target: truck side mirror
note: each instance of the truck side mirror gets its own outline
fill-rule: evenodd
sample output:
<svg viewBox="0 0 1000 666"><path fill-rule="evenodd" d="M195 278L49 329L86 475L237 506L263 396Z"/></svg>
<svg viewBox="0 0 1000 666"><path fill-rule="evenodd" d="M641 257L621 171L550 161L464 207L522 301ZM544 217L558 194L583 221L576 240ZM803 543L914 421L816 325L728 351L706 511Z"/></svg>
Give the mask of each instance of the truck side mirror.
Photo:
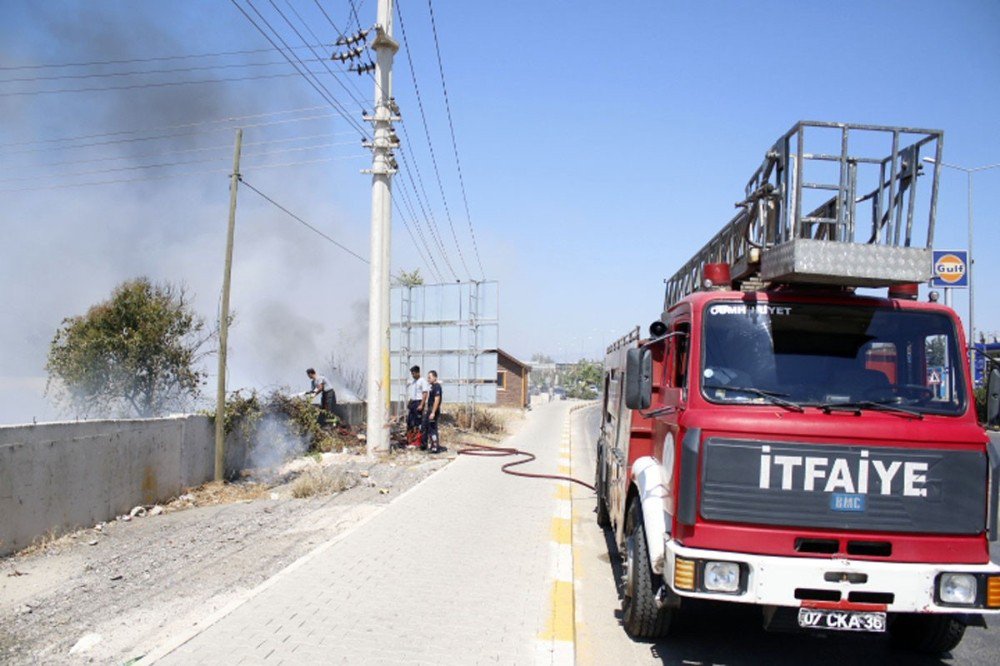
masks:
<svg viewBox="0 0 1000 666"><path fill-rule="evenodd" d="M994 367L989 374L986 390L986 423L987 427L997 426L1000 425L1000 369Z"/></svg>
<svg viewBox="0 0 1000 666"><path fill-rule="evenodd" d="M632 348L627 351L625 382L625 402L628 409L639 410L646 409L651 405L652 383L652 356L649 349L639 348Z"/></svg>

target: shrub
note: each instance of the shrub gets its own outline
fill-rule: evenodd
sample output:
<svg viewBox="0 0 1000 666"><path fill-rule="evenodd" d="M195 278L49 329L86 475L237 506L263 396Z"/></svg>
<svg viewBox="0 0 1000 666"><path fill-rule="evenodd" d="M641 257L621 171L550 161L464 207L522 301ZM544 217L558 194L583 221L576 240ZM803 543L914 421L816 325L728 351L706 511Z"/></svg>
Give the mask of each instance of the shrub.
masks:
<svg viewBox="0 0 1000 666"><path fill-rule="evenodd" d="M471 429L475 432L490 434L498 434L504 432L505 425L502 419L493 411L478 407L471 411L468 406L464 405L455 408L451 420L456 427L467 430ZM470 416L472 425L470 429ZM446 422L443 418L441 422Z"/></svg>
<svg viewBox="0 0 1000 666"><path fill-rule="evenodd" d="M246 397L241 389L230 394L225 405L224 430L227 435L235 432L248 443L254 441L263 422L279 423L288 430L288 434L305 442L308 450L326 452L337 448L328 428L338 425L337 417L326 412L309 401L297 396L291 396L276 390L263 397L252 389Z"/></svg>

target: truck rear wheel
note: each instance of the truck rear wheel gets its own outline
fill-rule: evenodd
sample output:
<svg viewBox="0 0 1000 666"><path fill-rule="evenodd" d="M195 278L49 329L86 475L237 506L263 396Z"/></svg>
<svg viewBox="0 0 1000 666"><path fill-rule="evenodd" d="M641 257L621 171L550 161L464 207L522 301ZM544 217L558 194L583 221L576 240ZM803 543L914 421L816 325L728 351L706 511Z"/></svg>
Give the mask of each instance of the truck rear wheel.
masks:
<svg viewBox="0 0 1000 666"><path fill-rule="evenodd" d="M659 638L668 634L673 612L669 607L658 608L655 599L657 591L661 583L650 565L646 537L640 503L636 497L630 504L626 521L626 534L625 573L622 606L624 628L629 635L635 638Z"/></svg>
<svg viewBox="0 0 1000 666"><path fill-rule="evenodd" d="M965 624L947 615L923 615L907 614L897 616L890 624L888 628L893 646L902 649L928 654L937 655L951 651L961 642L965 631Z"/></svg>

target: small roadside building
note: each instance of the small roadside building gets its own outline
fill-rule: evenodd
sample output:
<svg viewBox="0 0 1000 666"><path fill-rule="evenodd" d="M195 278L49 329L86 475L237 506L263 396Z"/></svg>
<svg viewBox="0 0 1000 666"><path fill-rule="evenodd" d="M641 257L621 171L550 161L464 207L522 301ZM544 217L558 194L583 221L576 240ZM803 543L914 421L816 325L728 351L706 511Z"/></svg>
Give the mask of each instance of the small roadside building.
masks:
<svg viewBox="0 0 1000 666"><path fill-rule="evenodd" d="M531 366L519 360L501 349L496 349L497 357L497 393L496 406L501 407L506 407L523 409L527 407L529 398L528 387L528 382Z"/></svg>

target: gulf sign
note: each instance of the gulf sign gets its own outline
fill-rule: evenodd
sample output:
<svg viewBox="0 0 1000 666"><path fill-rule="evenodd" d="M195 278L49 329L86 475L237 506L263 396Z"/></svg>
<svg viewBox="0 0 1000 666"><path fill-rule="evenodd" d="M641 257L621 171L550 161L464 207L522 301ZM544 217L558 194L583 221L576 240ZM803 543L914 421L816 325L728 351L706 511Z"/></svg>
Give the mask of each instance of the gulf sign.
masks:
<svg viewBox="0 0 1000 666"><path fill-rule="evenodd" d="M935 287L968 287L967 251L945 251L934 250L933 255L933 277L930 284Z"/></svg>

